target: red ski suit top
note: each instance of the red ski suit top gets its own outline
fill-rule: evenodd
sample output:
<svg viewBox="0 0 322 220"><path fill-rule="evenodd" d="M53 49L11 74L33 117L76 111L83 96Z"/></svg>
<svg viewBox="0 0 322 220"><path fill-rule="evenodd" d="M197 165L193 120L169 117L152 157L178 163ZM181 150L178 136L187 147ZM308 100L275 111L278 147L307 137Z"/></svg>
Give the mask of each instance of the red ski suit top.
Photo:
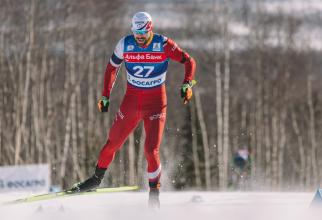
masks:
<svg viewBox="0 0 322 220"><path fill-rule="evenodd" d="M98 161L97 166L101 168L107 168L112 161L117 150L118 151L128 136L135 128L140 121L143 119L146 137L144 149L148 165L148 175L150 187L154 187L159 181L161 173L161 166L159 156L159 149L161 142L166 116L166 91L164 83L159 86L151 88L139 88L127 83L127 90L119 110L115 117L113 124L110 130L107 142L101 150ZM177 45L172 39L166 38L163 44L163 51L167 58L184 64L185 69L184 82L194 80L196 64L194 59L187 53L177 46ZM104 85L102 96L110 97L111 91L115 81L120 63L124 61L117 58L113 59L115 55L116 51L114 51L113 55L108 64L105 72ZM115 65L115 60L119 60L118 65Z"/></svg>
<svg viewBox="0 0 322 220"><path fill-rule="evenodd" d="M183 63L185 67L185 71L184 82L186 81L190 81L194 79L196 65L195 60L179 47L177 45L172 39L168 38L167 39L167 40L163 46L164 47L164 51L167 57L177 62ZM109 98L117 75L118 67L113 66L110 61L106 68L104 80L104 86L103 90L102 95ZM134 89L128 84L128 92L130 93L129 89ZM159 89L164 90L162 88L156 88L156 90L161 90ZM164 87L164 85L161 86Z"/></svg>

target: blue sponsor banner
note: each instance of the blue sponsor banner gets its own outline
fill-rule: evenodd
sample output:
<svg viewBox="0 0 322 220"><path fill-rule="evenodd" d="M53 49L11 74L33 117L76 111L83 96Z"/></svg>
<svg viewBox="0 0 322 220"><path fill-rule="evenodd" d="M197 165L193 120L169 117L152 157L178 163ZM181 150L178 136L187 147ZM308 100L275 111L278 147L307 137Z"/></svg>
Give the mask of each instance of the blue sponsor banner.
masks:
<svg viewBox="0 0 322 220"><path fill-rule="evenodd" d="M37 192L48 192L50 187L50 168L49 164L42 164L38 165L32 165L12 166L8 166L0 167L0 192L20 191Z"/></svg>

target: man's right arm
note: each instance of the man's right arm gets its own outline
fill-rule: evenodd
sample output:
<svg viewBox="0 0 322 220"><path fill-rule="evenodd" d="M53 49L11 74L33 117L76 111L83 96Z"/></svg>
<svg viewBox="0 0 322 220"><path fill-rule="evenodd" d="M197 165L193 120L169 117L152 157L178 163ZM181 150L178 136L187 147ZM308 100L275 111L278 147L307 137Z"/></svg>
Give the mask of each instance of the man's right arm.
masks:
<svg viewBox="0 0 322 220"><path fill-rule="evenodd" d="M105 71L104 80L104 84L103 89L102 96L105 97L109 98L117 76L118 70L123 61L124 40L124 38L123 37L118 43L110 59Z"/></svg>

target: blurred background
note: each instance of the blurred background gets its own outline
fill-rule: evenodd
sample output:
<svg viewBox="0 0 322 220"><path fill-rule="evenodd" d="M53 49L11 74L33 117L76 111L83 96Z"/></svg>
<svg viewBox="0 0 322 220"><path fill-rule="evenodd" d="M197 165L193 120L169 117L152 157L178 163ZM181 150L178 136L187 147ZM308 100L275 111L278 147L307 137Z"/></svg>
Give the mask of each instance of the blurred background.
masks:
<svg viewBox="0 0 322 220"><path fill-rule="evenodd" d="M0 166L36 164L50 164L51 184L64 188L92 174L101 147L105 144L109 128L125 92L126 84L126 74L123 66L112 92L110 112L106 114L99 113L96 104L101 95L105 68L117 42L121 37L130 33L130 21L136 11L145 11L151 14L154 22L154 31L172 38L197 61L196 79L198 83L194 88L194 97L189 105L183 105L179 92L185 71L181 64L171 62L167 76L168 111L166 127L161 148L163 170L162 179L163 189L172 190L200 189L205 190L295 190L308 191L318 188L322 182L322 62L322 2L318 0L165 0L161 1L153 0L0 0ZM113 162L104 181L107 186L137 184L144 188L147 184L146 169L143 147L145 135L141 123L118 153Z"/></svg>

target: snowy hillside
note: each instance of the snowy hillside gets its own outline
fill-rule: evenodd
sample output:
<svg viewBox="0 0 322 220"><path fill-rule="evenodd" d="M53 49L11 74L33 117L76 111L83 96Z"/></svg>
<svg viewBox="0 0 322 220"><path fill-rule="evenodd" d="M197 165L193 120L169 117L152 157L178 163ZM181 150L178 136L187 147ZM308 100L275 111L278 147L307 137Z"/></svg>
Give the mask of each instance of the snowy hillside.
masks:
<svg viewBox="0 0 322 220"><path fill-rule="evenodd" d="M235 219L241 220L245 219L250 220L279 220L319 219L318 216L314 217L314 213L310 212L308 208L313 196L311 193L224 193L202 192L163 192L161 195L161 211L155 212L147 209L147 198L148 194L145 192L115 193L95 195L77 196L46 201L26 204L6 206L2 206L0 210L1 216L1 220L13 220L18 219L22 220L37 219L76 219L80 220L85 219L138 219L142 220L149 219L183 219L188 220L215 219L222 220L226 219L230 220ZM13 196L7 195L1 195L1 202L13 200Z"/></svg>
<svg viewBox="0 0 322 220"><path fill-rule="evenodd" d="M267 45L274 47L287 44L288 40L287 26L289 21L292 20L296 22L296 29L294 37L294 46L298 49L308 48L317 51L322 51L322 45L320 40L322 35L321 22L322 2L318 0L310 0L306 1L300 0L262 0L258 1L248 0L237 1L207 0L202 0L197 3L194 1L183 1L179 0L162 2L166 4L161 4L160 1L146 0L141 0L132 5L135 6L127 10L130 17L136 10L142 10L142 8L152 14L154 19L156 29L165 29L169 34L169 29L176 29L181 31L186 27L196 32L196 38L184 39L177 40L179 44L187 48L202 49L213 49L223 40L217 37L212 37L215 41L205 44L208 38L204 38L200 44L196 43L200 38L203 28L215 25L218 20L220 24L224 20L223 13L220 12L224 6L228 7L228 18L229 16L228 29L232 38L230 44L231 50L243 50L249 48L249 39L256 30L263 23L258 23L261 17L265 21L274 20L279 22L270 24ZM187 13L188 9L195 13L192 20L191 13ZM124 25L128 24L128 18L124 17ZM217 39L220 42L215 43ZM208 35L212 34L209 31Z"/></svg>

